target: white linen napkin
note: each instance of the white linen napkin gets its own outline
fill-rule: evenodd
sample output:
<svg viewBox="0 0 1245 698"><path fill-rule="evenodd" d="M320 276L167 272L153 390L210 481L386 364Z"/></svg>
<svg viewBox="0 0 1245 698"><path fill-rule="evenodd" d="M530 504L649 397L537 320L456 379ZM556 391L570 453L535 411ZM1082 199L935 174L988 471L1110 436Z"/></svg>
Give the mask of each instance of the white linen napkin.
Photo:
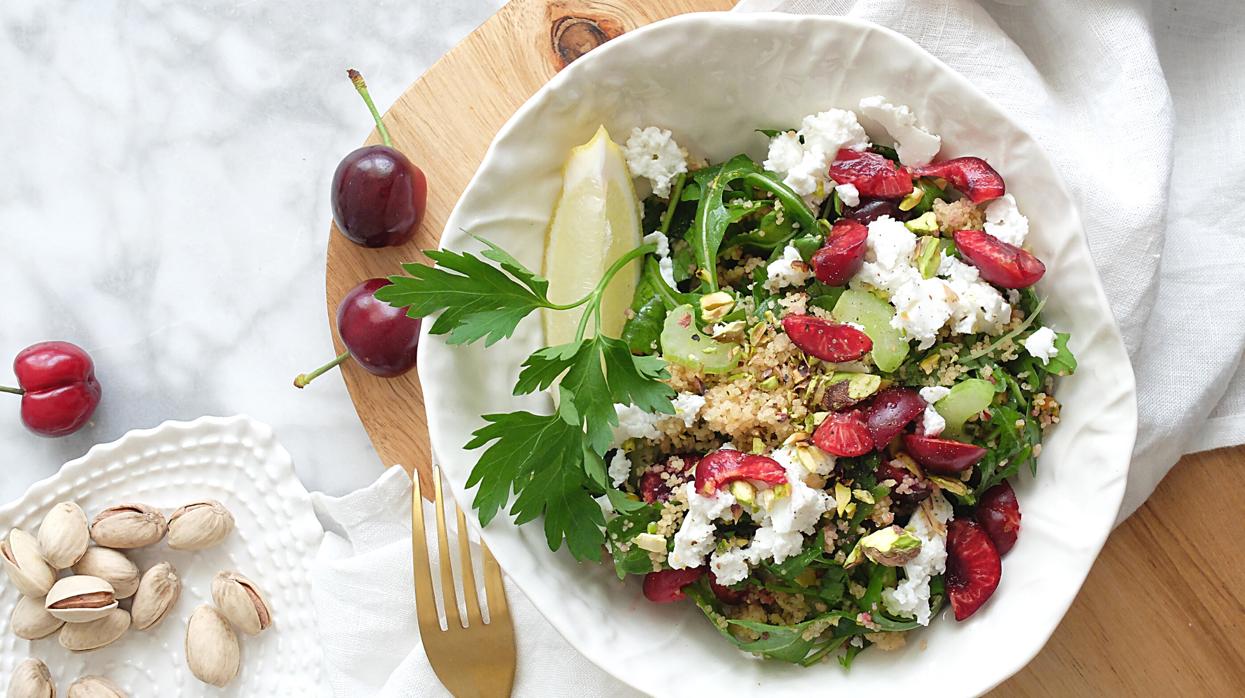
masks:
<svg viewBox="0 0 1245 698"><path fill-rule="evenodd" d="M1245 1L1207 0L1170 3L1124 0L1073 3L1032 0L743 0L734 10L843 15L872 21L904 34L955 69L1002 105L1048 152L1081 208L1090 246L1133 363L1138 386L1139 430L1120 520L1134 513L1182 454L1245 443L1245 372L1240 370L1245 337L1245 304L1238 299L1245 286L1245 108Z"/></svg>
<svg viewBox="0 0 1245 698"><path fill-rule="evenodd" d="M395 467L384 473L373 485L340 498L313 493L313 505L327 532L312 572L313 599L317 612L328 679L333 695L343 698L425 698L450 695L439 682L426 658L417 625L413 584L410 516L411 484L403 469ZM609 676L571 648L513 584L506 580L508 599L519 649L514 697L548 698L552 696L606 696L631 697L640 695ZM432 505L426 505L426 520L432 528ZM439 575L434 561L434 580Z"/></svg>
<svg viewBox="0 0 1245 698"><path fill-rule="evenodd" d="M1122 518L1139 506L1182 453L1245 442L1245 376L1238 371L1245 337L1245 306L1234 293L1245 285L1245 234L1240 233L1245 212L1241 173L1245 167L1245 45L1238 39L1245 22L1245 4L1237 0L1209 0L1154 7L1138 0L1105 0L1074 5L1023 0L927 0L918 4L899 0L742 0L736 11L774 10L848 15L868 19L902 32L966 76L1005 107L1047 149L1081 206L1091 247L1137 372L1141 424ZM314 602L319 613L328 675L336 696L447 696L425 659L414 614L409 537L409 480L395 467L368 488L339 499L314 494L317 511L329 531L313 574ZM632 696L636 694L581 657L545 622L515 586L507 585L519 647L515 696Z"/></svg>

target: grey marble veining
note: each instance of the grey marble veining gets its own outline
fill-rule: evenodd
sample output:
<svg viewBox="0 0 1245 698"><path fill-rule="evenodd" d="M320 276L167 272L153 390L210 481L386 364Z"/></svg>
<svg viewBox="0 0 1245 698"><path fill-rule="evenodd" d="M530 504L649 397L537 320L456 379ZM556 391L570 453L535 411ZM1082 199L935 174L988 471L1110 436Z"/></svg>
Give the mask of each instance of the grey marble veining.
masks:
<svg viewBox="0 0 1245 698"><path fill-rule="evenodd" d="M324 299L324 258L328 231L330 178L339 159L364 140L371 120L343 72L350 66L363 71L382 110L435 60L504 3L500 0L406 1L279 0L171 2L163 0L4 0L0 10L0 240L0 384L13 384L9 361L22 347L48 338L78 342L94 355L105 398L91 426L73 436L55 441L32 436L18 422L18 398L0 394L0 501L8 501L94 444L169 419L246 413L275 426L308 488L341 493L369 483L381 470L338 374L327 375L303 392L292 388L292 378L332 356Z"/></svg>

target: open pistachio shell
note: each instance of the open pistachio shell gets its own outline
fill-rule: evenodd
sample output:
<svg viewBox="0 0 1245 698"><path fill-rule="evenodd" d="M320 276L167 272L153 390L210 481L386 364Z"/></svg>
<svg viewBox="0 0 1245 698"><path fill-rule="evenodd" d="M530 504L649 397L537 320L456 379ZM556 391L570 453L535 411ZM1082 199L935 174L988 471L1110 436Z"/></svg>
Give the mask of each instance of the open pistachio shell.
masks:
<svg viewBox="0 0 1245 698"><path fill-rule="evenodd" d="M74 574L94 576L106 580L112 585L117 599L130 598L137 590L140 579L140 572L137 566L122 552L108 548L91 547L73 568Z"/></svg>
<svg viewBox="0 0 1245 698"><path fill-rule="evenodd" d="M68 689L67 698L127 698L127 694L119 687L109 679L99 676L85 676L72 683Z"/></svg>
<svg viewBox="0 0 1245 698"><path fill-rule="evenodd" d="M29 597L40 598L46 595L56 580L55 570L47 563L43 557L36 539L21 529L13 529L4 540L0 542L0 560L13 584L22 594Z"/></svg>
<svg viewBox="0 0 1245 698"><path fill-rule="evenodd" d="M7 694L8 698L55 698L56 692L50 673L46 665L38 659L28 658L19 664L11 677Z"/></svg>
<svg viewBox="0 0 1245 698"><path fill-rule="evenodd" d="M87 549L90 539L87 517L79 505L72 502L61 502L56 505L45 515L38 532L38 541L43 555L48 564L57 569L67 569L77 563Z"/></svg>
<svg viewBox="0 0 1245 698"><path fill-rule="evenodd" d="M212 588L213 599L220 610L239 630L248 635L256 635L271 625L272 621L271 609L266 599L255 583L238 573L225 571L218 574L213 581Z"/></svg>
<svg viewBox="0 0 1245 698"><path fill-rule="evenodd" d="M178 601L183 586L171 563L165 562L154 566L143 575L133 602L131 611L133 624L137 630L146 630L159 624Z"/></svg>
<svg viewBox="0 0 1245 698"><path fill-rule="evenodd" d="M45 602L45 608L49 614L70 624L88 623L105 617L118 606L113 587L104 579L86 575L78 575L60 579L48 593Z"/></svg>
<svg viewBox="0 0 1245 698"><path fill-rule="evenodd" d="M100 546L117 549L130 549L153 545L163 539L167 531L167 523L163 514L155 508L142 504L121 504L103 510L95 518L91 526L91 537Z"/></svg>
<svg viewBox="0 0 1245 698"><path fill-rule="evenodd" d="M188 504L178 509L170 516L168 526L168 544L170 548L177 550L197 551L212 547L223 541L234 528L234 520L232 515L220 502L213 500L203 500Z"/></svg>
<svg viewBox="0 0 1245 698"><path fill-rule="evenodd" d="M96 650L111 644L119 639L128 631L131 621L129 612L115 607L101 618L87 623L67 623L61 630L58 637L61 645L66 649L77 652Z"/></svg>
<svg viewBox="0 0 1245 698"><path fill-rule="evenodd" d="M186 644L186 658L193 675L202 682L219 687L227 686L237 675L240 667L240 649L237 637L226 618L214 607L205 604L195 610L187 623Z"/></svg>
<svg viewBox="0 0 1245 698"><path fill-rule="evenodd" d="M46 610L43 599L22 596L15 607L11 617L11 627L15 635L20 638L33 641L47 637L58 630L64 625L64 621L53 616Z"/></svg>

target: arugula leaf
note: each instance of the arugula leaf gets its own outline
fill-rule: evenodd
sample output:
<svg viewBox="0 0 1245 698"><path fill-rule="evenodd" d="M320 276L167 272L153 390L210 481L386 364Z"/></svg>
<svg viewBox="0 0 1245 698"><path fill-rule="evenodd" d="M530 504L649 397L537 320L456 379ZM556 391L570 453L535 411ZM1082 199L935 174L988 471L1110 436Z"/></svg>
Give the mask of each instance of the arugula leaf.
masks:
<svg viewBox="0 0 1245 698"><path fill-rule="evenodd" d="M1049 361L1045 368L1049 372L1059 376L1068 376L1073 374L1077 367L1076 359L1067 346L1070 334L1065 332L1056 333L1055 347L1059 353Z"/></svg>
<svg viewBox="0 0 1245 698"><path fill-rule="evenodd" d="M766 172L748 156L741 154L704 174L698 173L697 181L701 189L696 218L688 237L709 292L719 290L717 274L717 255L723 244L727 229L734 220L724 200L731 184L739 180L772 193L803 230L816 230L816 219L803 200L774 174Z"/></svg>
<svg viewBox="0 0 1245 698"><path fill-rule="evenodd" d="M442 250L426 252L437 265L405 264L403 268L409 276L389 276L391 284L376 290L376 298L393 306L406 308L412 318L421 318L442 311L430 330L431 334L448 335L447 341L452 344L464 344L484 339L486 347L512 335L521 320L538 308L553 307L546 294L549 283L497 248L492 246L484 254L512 273L514 278L475 255Z"/></svg>
<svg viewBox="0 0 1245 698"><path fill-rule="evenodd" d="M653 561L648 551L633 544L636 535L647 531L649 525L659 520L661 516L661 509L660 505L638 503L640 508L621 513L607 523L607 537L616 573L621 580L629 574L646 574L653 571Z"/></svg>

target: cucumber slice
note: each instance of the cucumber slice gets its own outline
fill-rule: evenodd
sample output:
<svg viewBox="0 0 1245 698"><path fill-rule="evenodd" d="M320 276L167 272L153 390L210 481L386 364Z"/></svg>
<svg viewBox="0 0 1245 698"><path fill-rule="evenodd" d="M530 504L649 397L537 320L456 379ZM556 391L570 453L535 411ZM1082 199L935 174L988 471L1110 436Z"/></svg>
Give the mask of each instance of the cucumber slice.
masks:
<svg viewBox="0 0 1245 698"><path fill-rule="evenodd" d="M937 412L942 416L946 423L945 433L952 436L962 434L965 422L972 416L980 413L989 407L995 395L995 388L993 384L985 380L972 378L964 380L954 385L946 396L936 402L934 406Z"/></svg>
<svg viewBox="0 0 1245 698"><path fill-rule="evenodd" d="M709 374L723 373L733 368L738 364L740 349L739 344L719 342L708 336L697 327L695 311L689 303L676 308L667 315L660 338L663 357L668 361Z"/></svg>
<svg viewBox="0 0 1245 698"><path fill-rule="evenodd" d="M909 344L891 324L894 314L893 307L886 301L868 292L848 289L841 294L832 311L832 316L838 323L851 322L862 326L873 343L872 356L874 364L883 372L892 372L899 368L909 352Z"/></svg>

